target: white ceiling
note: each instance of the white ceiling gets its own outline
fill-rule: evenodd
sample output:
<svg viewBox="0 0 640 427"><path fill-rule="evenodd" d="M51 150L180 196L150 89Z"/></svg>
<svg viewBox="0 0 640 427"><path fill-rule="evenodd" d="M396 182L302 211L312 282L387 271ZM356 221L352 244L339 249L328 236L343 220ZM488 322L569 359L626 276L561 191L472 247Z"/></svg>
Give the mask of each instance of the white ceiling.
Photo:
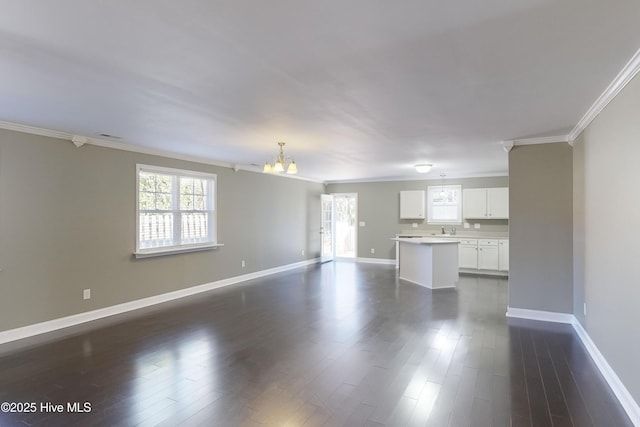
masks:
<svg viewBox="0 0 640 427"><path fill-rule="evenodd" d="M402 0L326 0L317 2L288 0L170 1L0 0L0 120L93 137L103 133L120 136L123 143L242 165L262 164L276 155L278 141L286 141L285 154L294 155L302 177L323 181L425 178L412 169L415 163L434 163L433 171L425 177L498 175L507 173L507 157L501 145L502 140L568 134L640 46L640 3L636 0Z"/></svg>

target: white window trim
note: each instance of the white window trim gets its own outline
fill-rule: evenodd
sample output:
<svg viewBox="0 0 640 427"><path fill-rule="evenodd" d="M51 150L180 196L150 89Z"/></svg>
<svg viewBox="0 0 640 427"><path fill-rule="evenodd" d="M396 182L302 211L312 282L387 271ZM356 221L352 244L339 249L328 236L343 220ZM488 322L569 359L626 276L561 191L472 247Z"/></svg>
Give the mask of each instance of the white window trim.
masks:
<svg viewBox="0 0 640 427"><path fill-rule="evenodd" d="M459 196L458 200L457 209L457 220L440 220L432 218L433 209L432 198L432 194L435 192L439 192L443 187L442 185L427 186L427 224L448 225L461 225L463 220L462 215L462 185L444 185L444 190L454 190L458 191Z"/></svg>
<svg viewBox="0 0 640 427"><path fill-rule="evenodd" d="M210 250L215 249L224 245L217 242L217 175L209 173L150 165L142 164L136 164L136 185L135 189L136 199L136 225L135 248L134 255L137 259L192 252ZM213 208L211 222L211 226L213 231L214 241L204 243L188 244L150 248L140 248L140 215L139 206L140 184L139 180L141 170L145 172L203 178L208 179L213 181L212 198Z"/></svg>
<svg viewBox="0 0 640 427"><path fill-rule="evenodd" d="M136 259L147 258L160 256L192 252L212 250L225 245L218 243L214 244L202 244L192 245L170 246L166 247L136 250L134 253Z"/></svg>

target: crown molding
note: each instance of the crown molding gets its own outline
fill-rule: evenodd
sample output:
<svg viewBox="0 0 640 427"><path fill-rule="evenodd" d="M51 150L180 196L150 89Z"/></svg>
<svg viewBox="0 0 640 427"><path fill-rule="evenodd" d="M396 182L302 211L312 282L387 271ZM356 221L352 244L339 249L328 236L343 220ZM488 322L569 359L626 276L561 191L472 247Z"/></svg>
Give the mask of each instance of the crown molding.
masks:
<svg viewBox="0 0 640 427"><path fill-rule="evenodd" d="M53 130L26 125L3 121L0 121L0 129L2 129L36 135L49 137L59 139L68 140L72 140L73 135L65 132L55 131Z"/></svg>
<svg viewBox="0 0 640 427"><path fill-rule="evenodd" d="M384 182L423 182L434 181L441 182L442 178L433 176L423 176L431 174L425 174L420 177L394 177L372 178L353 179L345 180L332 180L323 182L326 185L353 184L360 184ZM495 173L475 174L471 173L467 174L455 174L447 175L446 180L451 180L473 178L483 178L504 177L508 177L508 172L497 172Z"/></svg>
<svg viewBox="0 0 640 427"><path fill-rule="evenodd" d="M85 144L86 144L88 140L86 137L78 135L74 135L71 139L72 143L78 148L79 148Z"/></svg>
<svg viewBox="0 0 640 427"><path fill-rule="evenodd" d="M254 173L262 173L262 170L257 171L254 165L243 165L235 163L231 163L168 151L134 145L122 142L90 137L26 125L3 121L0 121L0 129L13 131L71 141L78 149L85 144L114 149L168 158L221 167L229 168L236 172L241 170ZM282 174L270 174L274 176L317 183L323 183L323 181L294 175Z"/></svg>
<svg viewBox="0 0 640 427"><path fill-rule="evenodd" d="M579 121L568 135L570 141L574 141L600 113L636 75L640 70L640 50L638 50L611 83L605 90L591 107Z"/></svg>
<svg viewBox="0 0 640 427"><path fill-rule="evenodd" d="M514 146L515 145L513 140L504 140L506 141L502 141L503 148L508 154Z"/></svg>
<svg viewBox="0 0 640 427"><path fill-rule="evenodd" d="M508 140L504 140L502 143L504 148L507 152L511 150L514 146L523 145L531 145L540 144L568 142L570 141L568 135L559 135L557 136L550 136L544 137L528 138Z"/></svg>
<svg viewBox="0 0 640 427"><path fill-rule="evenodd" d="M503 141L503 147L508 153L515 145L525 145L551 143L566 142L573 147L573 142L602 111L640 71L640 50L638 50L594 103L570 132L569 134L561 136L556 136L507 140Z"/></svg>

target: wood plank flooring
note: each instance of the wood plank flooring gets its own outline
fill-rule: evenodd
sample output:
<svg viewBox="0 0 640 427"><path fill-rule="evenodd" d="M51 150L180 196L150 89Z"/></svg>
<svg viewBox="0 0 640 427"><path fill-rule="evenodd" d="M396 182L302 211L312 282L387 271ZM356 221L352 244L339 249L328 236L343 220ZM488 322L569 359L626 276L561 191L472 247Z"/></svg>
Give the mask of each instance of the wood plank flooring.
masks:
<svg viewBox="0 0 640 427"><path fill-rule="evenodd" d="M346 263L328 263L259 279L204 294L88 330L79 329L74 335L22 348L5 350L0 357L0 402L36 403L37 411L0 413L0 426L175 426L472 426L632 426L626 415L570 326L506 320L507 282L503 279L462 276L457 289L432 291L397 279L393 266ZM91 411L83 413L69 413L67 402L89 402ZM64 414L42 411L41 403L64 404Z"/></svg>

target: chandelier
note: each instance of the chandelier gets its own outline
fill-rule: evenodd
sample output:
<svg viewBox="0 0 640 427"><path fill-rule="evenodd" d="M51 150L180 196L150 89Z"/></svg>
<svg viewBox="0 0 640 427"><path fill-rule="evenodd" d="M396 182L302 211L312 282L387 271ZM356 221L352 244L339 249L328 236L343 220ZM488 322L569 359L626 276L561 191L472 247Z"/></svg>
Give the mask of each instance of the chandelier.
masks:
<svg viewBox="0 0 640 427"><path fill-rule="evenodd" d="M296 164L292 157L284 155L283 151L283 147L285 144L285 142L278 142L279 148L279 153L274 163L266 162L263 169L263 173L269 173L278 174L283 172L286 170L286 174L295 174L298 172Z"/></svg>

